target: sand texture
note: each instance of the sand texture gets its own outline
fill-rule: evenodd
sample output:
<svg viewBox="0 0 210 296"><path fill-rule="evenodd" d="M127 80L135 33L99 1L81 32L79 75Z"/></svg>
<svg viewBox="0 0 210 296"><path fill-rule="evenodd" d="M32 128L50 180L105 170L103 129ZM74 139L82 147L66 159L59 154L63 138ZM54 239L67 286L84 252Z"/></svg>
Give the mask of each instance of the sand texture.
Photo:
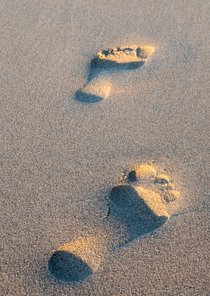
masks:
<svg viewBox="0 0 210 296"><path fill-rule="evenodd" d="M28 0L0 1L0 121L0 251L0 296L139 296L150 295L173 296L182 295L205 296L210 295L209 253L210 245L210 195L209 191L210 167L210 97L209 44L210 6L207 0L144 1L140 0L100 1ZM139 48L155 48L147 57Z"/></svg>

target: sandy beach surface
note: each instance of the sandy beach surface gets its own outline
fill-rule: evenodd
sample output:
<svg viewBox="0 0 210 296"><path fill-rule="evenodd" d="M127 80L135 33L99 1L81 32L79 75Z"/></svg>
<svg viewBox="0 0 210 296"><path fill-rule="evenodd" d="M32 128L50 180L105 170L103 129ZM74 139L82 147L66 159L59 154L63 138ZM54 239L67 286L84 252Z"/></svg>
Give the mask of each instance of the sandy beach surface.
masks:
<svg viewBox="0 0 210 296"><path fill-rule="evenodd" d="M30 0L6 1L0 0L0 108L1 128L0 152L1 156L0 171L0 295L19 296L53 296L74 295L85 296L176 295L199 296L210 295L209 253L210 199L209 188L210 166L210 115L209 26L210 5L208 0L160 0L80 1L52 0ZM110 190L122 179L122 173L138 164L149 162L167 172L181 194L166 223L156 231L140 237L133 236L127 244L114 248L120 240L119 230L121 226L106 217L109 215L107 202ZM153 46L155 51L150 59L140 68L131 70L107 72L104 77L109 82L101 91L106 98L96 103L78 101L75 94L88 80L90 63L98 51L128 44L140 44ZM92 249L95 257L86 257L93 270L92 275L78 283L64 283L53 277L48 270L48 263L54 251L65 244L76 240L75 246L70 245L70 249L80 253L83 245Z"/></svg>

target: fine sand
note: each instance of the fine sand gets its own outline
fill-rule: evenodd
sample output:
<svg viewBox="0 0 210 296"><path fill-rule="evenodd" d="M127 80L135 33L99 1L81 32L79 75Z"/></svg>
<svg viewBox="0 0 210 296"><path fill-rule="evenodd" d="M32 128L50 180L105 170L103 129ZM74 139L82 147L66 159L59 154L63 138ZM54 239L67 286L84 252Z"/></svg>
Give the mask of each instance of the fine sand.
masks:
<svg viewBox="0 0 210 296"><path fill-rule="evenodd" d="M1 88L0 115L1 120L0 201L0 295L19 296L54 296L71 295L86 296L197 295L202 296L210 294L209 273L210 226L209 201L210 154L209 53L209 18L210 6L207 0L143 1L66 1L62 0L42 1L21 0L17 1L0 1L1 23L0 48Z"/></svg>

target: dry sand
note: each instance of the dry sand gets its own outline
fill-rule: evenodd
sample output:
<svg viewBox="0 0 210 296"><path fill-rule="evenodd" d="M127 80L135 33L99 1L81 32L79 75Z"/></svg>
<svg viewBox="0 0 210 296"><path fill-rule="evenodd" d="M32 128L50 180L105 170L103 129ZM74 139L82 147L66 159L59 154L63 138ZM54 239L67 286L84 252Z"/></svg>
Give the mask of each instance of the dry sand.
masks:
<svg viewBox="0 0 210 296"><path fill-rule="evenodd" d="M0 295L21 296L104 295L122 296L139 295L210 295L209 274L209 196L210 156L209 139L210 134L209 73L209 1L186 0L112 1L66 1L62 0L44 1L19 0L15 1L0 1L1 23L0 45L1 91L0 113L1 121L1 146L0 247L1 251L0 266ZM94 273L86 280L74 286L54 280L48 270L48 262L53 252L62 246L79 238L93 237L105 242L108 249L119 241L122 224L107 221L107 203L109 192L119 181L123 172L141 162L151 162L165 170L175 182L177 190L181 192L179 206L171 209L173 215L158 231L136 239L112 252L103 251L100 265L93 262ZM76 92L87 82L90 62L98 51L124 44L142 44L154 46L156 50L149 62L136 70L109 73L107 77L113 86L108 99L91 104L78 101L75 97Z"/></svg>

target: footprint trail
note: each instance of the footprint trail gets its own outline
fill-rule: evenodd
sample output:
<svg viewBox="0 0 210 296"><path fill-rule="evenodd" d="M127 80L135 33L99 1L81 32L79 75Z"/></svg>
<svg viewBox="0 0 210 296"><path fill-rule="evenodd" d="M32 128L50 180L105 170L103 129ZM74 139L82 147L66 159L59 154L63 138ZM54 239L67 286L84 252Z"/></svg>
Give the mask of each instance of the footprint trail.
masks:
<svg viewBox="0 0 210 296"><path fill-rule="evenodd" d="M175 203L179 200L180 192L175 187L170 177L163 172L161 172L152 165L147 163L138 165L128 172L120 182L110 192L108 198L108 208L106 221L114 227L119 226L124 232L113 240L118 243L110 246L110 241L113 241L112 237L104 239L104 235L80 237L60 247L52 255L49 261L48 267L50 272L53 277L62 282L75 283L83 281L97 271L107 252L113 252L140 237L149 234L158 229L170 218L173 213L169 207L170 203ZM115 229L117 234L119 229Z"/></svg>

